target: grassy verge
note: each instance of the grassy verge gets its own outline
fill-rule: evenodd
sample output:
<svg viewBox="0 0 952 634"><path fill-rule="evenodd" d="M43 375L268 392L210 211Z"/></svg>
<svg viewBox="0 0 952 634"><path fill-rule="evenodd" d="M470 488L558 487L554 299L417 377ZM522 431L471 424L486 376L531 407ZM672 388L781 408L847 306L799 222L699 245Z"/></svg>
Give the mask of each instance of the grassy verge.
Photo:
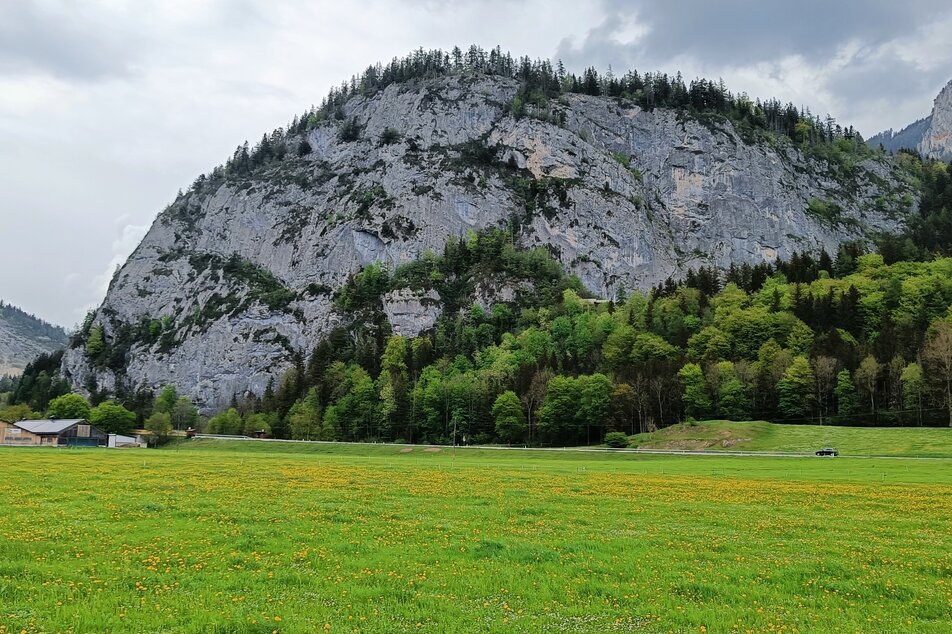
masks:
<svg viewBox="0 0 952 634"><path fill-rule="evenodd" d="M821 447L834 446L844 455L952 457L952 428L888 428L774 424L761 421L750 422L708 421L695 424L680 424L652 433L633 436L633 445L641 448L758 451L813 452Z"/></svg>

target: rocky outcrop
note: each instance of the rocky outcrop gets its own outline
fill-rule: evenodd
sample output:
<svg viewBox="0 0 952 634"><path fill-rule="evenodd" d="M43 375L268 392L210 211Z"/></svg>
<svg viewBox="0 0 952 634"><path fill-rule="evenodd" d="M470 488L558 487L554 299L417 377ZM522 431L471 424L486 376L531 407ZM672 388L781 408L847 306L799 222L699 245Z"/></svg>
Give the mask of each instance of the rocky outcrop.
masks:
<svg viewBox="0 0 952 634"><path fill-rule="evenodd" d="M925 156L933 158L948 159L952 158L952 81L950 81L936 98L928 127L924 132L922 140L919 145L919 152Z"/></svg>
<svg viewBox="0 0 952 634"><path fill-rule="evenodd" d="M440 313L440 295L434 290L429 290L425 292L416 292L405 287L388 293L383 296L383 309L395 334L407 337L416 337L421 333L434 327Z"/></svg>
<svg viewBox="0 0 952 634"><path fill-rule="evenodd" d="M620 287L645 289L692 266L765 262L802 250L835 249L839 242L898 227L909 199L889 160L870 160L857 165L846 182L839 167L806 157L784 140L748 142L726 121L694 119L668 110L647 111L604 98L569 94L551 103L549 117L512 117L509 106L519 87L513 80L466 75L391 85L375 95L354 97L344 105L340 121L323 123L290 140L289 146L305 148L246 177L205 180L163 212L114 279L96 318L108 341L127 342L129 363L119 375L129 388L171 383L208 408L226 403L235 391L261 392L270 376L290 366L294 351L306 353L339 322L332 295L360 266L377 261L390 268L441 248L449 238L482 228L518 223L523 246L545 245L599 297L613 297ZM432 325L436 309L425 298L395 295L386 302L393 327L411 336ZM99 386L115 384L117 368L97 367L74 348L63 364L77 386L93 373ZM360 133L341 135L342 121ZM816 215L817 201L833 214Z"/></svg>
<svg viewBox="0 0 952 634"><path fill-rule="evenodd" d="M924 157L943 160L952 160L952 80L940 92L936 98L930 115L913 123L896 133L891 129L870 137L867 142L870 147L877 148L881 146L886 150L894 153L902 149L916 150Z"/></svg>

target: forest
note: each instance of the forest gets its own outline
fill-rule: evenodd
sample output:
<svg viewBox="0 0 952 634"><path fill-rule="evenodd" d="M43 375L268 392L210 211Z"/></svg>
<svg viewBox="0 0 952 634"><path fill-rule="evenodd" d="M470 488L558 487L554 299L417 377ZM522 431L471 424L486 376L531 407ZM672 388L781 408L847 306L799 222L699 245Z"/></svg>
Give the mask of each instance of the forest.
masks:
<svg viewBox="0 0 952 634"><path fill-rule="evenodd" d="M928 246L916 247L918 259L887 261L887 253L865 251L861 244L843 244L836 254L794 254L788 261L717 271L703 267L645 292L621 293L617 301L592 300L578 280L567 275L545 248L518 249L514 227L476 232L391 272L376 263L361 270L334 296L338 309L348 320L267 387L262 396L235 395L231 407L201 422L185 398L165 393L159 408L146 388L125 397L122 404L140 422L168 428L203 424L212 433L264 432L278 438L449 443L507 443L553 445L598 443L610 430L632 434L691 419L769 420L778 422L865 425L948 425L952 419L952 266L948 241L937 242L930 258ZM433 330L412 338L393 335L382 308L382 295L399 287L438 292L443 313ZM46 409L70 388L58 375L55 355L38 359L13 387L10 402L25 414ZM945 164L929 162L921 216L910 222L907 235L887 237L891 243L916 245L925 227L939 226L948 209L949 181ZM488 287L513 289L513 301L493 302L480 295ZM106 394L96 394L94 406L110 403Z"/></svg>

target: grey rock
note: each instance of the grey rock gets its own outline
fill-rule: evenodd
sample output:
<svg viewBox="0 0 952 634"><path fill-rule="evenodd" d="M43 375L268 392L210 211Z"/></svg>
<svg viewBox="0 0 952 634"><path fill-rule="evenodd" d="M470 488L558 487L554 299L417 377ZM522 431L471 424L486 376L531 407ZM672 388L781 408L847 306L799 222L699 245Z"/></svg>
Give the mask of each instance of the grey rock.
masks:
<svg viewBox="0 0 952 634"><path fill-rule="evenodd" d="M64 349L68 343L67 333L61 328L48 323L11 305L0 301L0 375L18 375L35 358L41 354Z"/></svg>
<svg viewBox="0 0 952 634"><path fill-rule="evenodd" d="M440 314L440 295L434 290L423 292L416 292L407 288L391 291L383 296L383 309L395 334L407 337L416 337L422 332L429 330L433 328Z"/></svg>
<svg viewBox="0 0 952 634"><path fill-rule="evenodd" d="M919 145L919 151L923 156L942 159L952 157L952 80L943 89L935 99L933 108L928 127L924 132L922 140Z"/></svg>
<svg viewBox="0 0 952 634"><path fill-rule="evenodd" d="M519 88L515 81L469 75L392 85L372 97L354 97L344 106L344 116L363 126L359 141L340 142L337 123L326 123L305 133L312 150L306 157L291 156L244 179L221 180L186 194L160 215L140 245L117 274L96 317L109 341L124 324L166 318L175 343L141 342L131 347L124 377L91 367L81 350L70 350L63 365L77 386L92 372L101 385L154 388L169 382L210 410L225 405L234 393L261 393L269 377L291 366L294 351L306 353L341 320L329 295L365 264L376 260L391 268L431 251L439 253L448 239L476 229L506 225L514 215L523 219L522 246L545 245L599 297L612 298L620 287L645 289L694 267L767 262L802 250L835 249L842 240L863 239L869 232L897 229L906 210L894 203L907 191L888 159L860 164L851 182L842 184L828 164L807 157L785 140L747 144L729 122L709 124L663 110L648 111L585 95L567 95L555 105L566 117L562 126L527 117L516 120L505 109ZM395 330L410 337L432 326L437 315L429 300L397 292L384 303ZM249 282L206 260L224 261L234 255L272 277L294 298L272 309ZM808 205L815 198L841 207L839 223L810 216ZM541 192L530 215L519 186L535 180ZM519 289L482 291L476 302L504 301ZM485 146L494 160L467 159L466 147ZM404 140L387 146L379 141L386 128L398 129ZM612 154L630 156L627 168Z"/></svg>

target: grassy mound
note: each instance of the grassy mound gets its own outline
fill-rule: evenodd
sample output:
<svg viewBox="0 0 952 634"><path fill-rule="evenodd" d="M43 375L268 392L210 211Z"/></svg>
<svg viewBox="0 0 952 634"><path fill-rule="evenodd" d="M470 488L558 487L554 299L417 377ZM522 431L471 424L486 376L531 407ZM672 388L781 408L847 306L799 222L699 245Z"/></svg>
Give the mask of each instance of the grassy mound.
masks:
<svg viewBox="0 0 952 634"><path fill-rule="evenodd" d="M937 457L952 456L952 428L890 428L776 424L760 421L751 422L707 421L695 424L680 424L651 433L637 435L632 438L632 446L647 449L750 451L813 452L822 447L836 447L842 455L907 456Z"/></svg>

